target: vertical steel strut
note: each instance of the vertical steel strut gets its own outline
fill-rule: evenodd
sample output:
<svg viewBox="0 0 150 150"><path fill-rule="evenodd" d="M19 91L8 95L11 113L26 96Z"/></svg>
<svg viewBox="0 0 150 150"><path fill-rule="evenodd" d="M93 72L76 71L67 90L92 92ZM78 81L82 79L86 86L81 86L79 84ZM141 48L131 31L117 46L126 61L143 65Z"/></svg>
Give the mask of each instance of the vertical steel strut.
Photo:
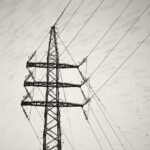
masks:
<svg viewBox="0 0 150 150"><path fill-rule="evenodd" d="M47 83L46 91L46 95L45 102L46 100L45 109L44 117L45 119L44 125L43 140L43 150L53 149L53 148L57 147L58 150L61 150L61 136L60 121L60 117L59 98L59 88L58 84L59 80L59 66L58 68L59 62L59 56L57 47L57 43L55 27L54 25L51 29L50 34L49 44L48 48L47 61L47 73L46 77ZM50 76L55 83L56 81L56 87L49 87L48 83L51 81ZM49 101L54 102L55 100L56 104L56 107L49 108L48 105L48 103ZM51 62L56 64L56 68L51 69L48 64L51 63ZM51 119L48 119L48 117L51 117ZM51 95L53 95L53 96L50 98ZM52 75L55 74L55 76ZM51 99L52 97L53 97L53 99Z"/></svg>

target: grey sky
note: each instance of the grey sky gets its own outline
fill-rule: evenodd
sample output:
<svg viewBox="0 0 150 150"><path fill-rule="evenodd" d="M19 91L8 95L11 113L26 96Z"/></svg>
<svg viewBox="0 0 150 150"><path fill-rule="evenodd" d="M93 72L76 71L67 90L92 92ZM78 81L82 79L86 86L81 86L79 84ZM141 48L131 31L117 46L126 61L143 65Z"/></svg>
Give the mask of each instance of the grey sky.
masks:
<svg viewBox="0 0 150 150"><path fill-rule="evenodd" d="M28 58L36 49L58 17L66 5L68 1L64 0L0 0L0 76L0 134L0 150L39 150L40 146L36 139L34 134L24 115L20 106L20 103L25 92L23 84L26 73L25 65ZM150 38L148 38L127 62L108 83L98 93L99 98L112 117L131 143L135 150L150 150L150 66ZM102 65L93 75L90 80L91 85L95 91L100 87L126 58L150 32L150 8L147 9L142 16L115 48L114 46L125 33L150 2L149 0L134 0L127 9L89 57L87 63L87 76L89 76L104 57L114 48L112 53ZM77 63L87 56L90 51L105 33L130 0L105 0L99 9L73 42L68 48L69 51ZM76 146L76 150L99 150L98 145L85 119L81 110L78 109L68 110L72 122L72 127L74 138L74 142ZM75 35L100 2L100 0L85 0L71 21L60 36L66 46ZM113 145L115 150L121 150L117 141L113 139L112 131L108 128L104 119L93 99L91 106L97 116ZM72 0L71 4L57 25L58 31L61 31L66 22L82 0ZM104 150L109 150L110 148L104 138L90 112L89 117L99 139L102 143ZM71 137L68 124L63 123L63 119L67 121L67 110L61 110L64 115L64 119L62 116L62 125L65 124L64 131ZM71 149L64 136L64 146L66 150ZM48 45L48 37L42 48L46 49ZM65 54L63 60L71 62ZM124 140L127 150L131 149ZM58 50L62 51L61 44ZM34 122L38 124L37 120ZM85 69L83 65L83 71Z"/></svg>

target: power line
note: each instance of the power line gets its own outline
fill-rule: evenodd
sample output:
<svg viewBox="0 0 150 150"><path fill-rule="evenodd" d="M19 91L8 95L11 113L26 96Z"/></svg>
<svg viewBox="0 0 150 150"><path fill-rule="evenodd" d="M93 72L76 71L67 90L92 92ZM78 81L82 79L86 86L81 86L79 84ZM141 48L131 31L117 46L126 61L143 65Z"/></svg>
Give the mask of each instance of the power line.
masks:
<svg viewBox="0 0 150 150"><path fill-rule="evenodd" d="M124 136L125 139L125 138L129 145L130 145L130 147L133 149L132 145L129 142L125 136L122 132L122 135ZM122 13L125 11L125 10L129 5L132 1L129 2L120 15L120 17ZM139 20L139 18L135 21L135 24ZM143 13L141 14L141 17L143 13L147 10L144 10ZM147 9L150 6L148 5L148 7L145 8ZM131 26L129 29L133 26ZM67 50L67 52L70 52ZM106 33L108 32L106 31ZM93 94L96 95L96 94ZM70 55L70 53L69 54ZM75 62L75 61L73 60ZM112 126L111 127L112 128ZM118 18L119 18L119 17ZM134 25L134 24L133 24ZM72 58L72 57L71 58ZM111 125L111 124L110 124ZM114 129L113 129L114 130ZM121 132L121 131L120 132ZM116 133L115 133L116 134ZM117 135L116 136L117 136Z"/></svg>
<svg viewBox="0 0 150 150"><path fill-rule="evenodd" d="M119 66L109 77L97 90L95 93L95 94L92 95L90 99L94 97L108 82L108 81L112 80L111 79L121 68L130 58L140 47L148 38L150 35L149 33L144 39L145 40L142 40L138 46L130 53L131 54L127 56L127 57Z"/></svg>
<svg viewBox="0 0 150 150"><path fill-rule="evenodd" d="M89 78L93 75L104 62L112 53L115 49L120 43L129 32L133 27L139 20L144 14L146 11L150 6L150 4L148 5L147 6L142 12L139 16L128 29L123 35L117 42L110 51L103 59L97 66L94 70L89 76Z"/></svg>
<svg viewBox="0 0 150 150"><path fill-rule="evenodd" d="M125 135L118 126L116 122L115 122L106 108L103 104L100 99L91 87L92 92L95 94L94 100L95 98L95 101L97 104L100 110L103 114L106 120L112 129L113 127L106 116L105 113L106 112L109 117L114 124L118 129L120 132L122 136L126 141L132 150L134 150L133 146L131 144ZM101 108L99 104L100 103L103 109L103 111ZM114 128L113 131L114 132L115 132ZM115 135L117 134L116 132Z"/></svg>
<svg viewBox="0 0 150 150"><path fill-rule="evenodd" d="M92 131L94 131L93 129ZM96 92L97 94L97 91Z"/></svg>
<svg viewBox="0 0 150 150"><path fill-rule="evenodd" d="M75 65L76 64L75 60L73 58L68 50L65 46L62 40L60 39L64 47L66 48L67 52L71 58ZM115 133L115 136L116 136L122 147L123 146L123 144L120 139L115 132L113 128L113 131ZM80 72L82 78L83 78L83 76L79 68L78 68L78 70ZM94 94L94 91L93 88L89 85L89 87L93 91ZM88 87L87 82L86 85ZM112 127L110 123L109 124L111 126L112 129ZM58 36L60 38L59 35ZM104 116L104 117L106 117ZM96 95L96 94L95 94ZM103 115L104 115L104 114ZM108 120L107 120L108 121Z"/></svg>
<svg viewBox="0 0 150 150"><path fill-rule="evenodd" d="M22 105L22 107L23 111L31 127L33 131L36 136L37 139L40 144L41 146L42 144L39 137L38 136L35 129L34 128L25 110L23 107Z"/></svg>
<svg viewBox="0 0 150 150"><path fill-rule="evenodd" d="M31 56L28 61L30 61L39 49L42 45L46 39L49 34L49 32L47 32L43 39L40 43L36 50L35 51ZM60 15L56 21L54 25L56 25L57 24L59 20L62 16L66 10L69 6L72 0L70 0Z"/></svg>
<svg viewBox="0 0 150 150"><path fill-rule="evenodd" d="M124 147L122 142L121 141L116 132L115 131L110 123L107 118L105 118L106 120L109 124L115 135L117 138L122 147ZM72 56L71 56L70 52L68 50L65 46L63 42L61 39L58 34L58 36L64 47L66 48L66 50L73 62L74 62L75 65L76 63ZM97 96L92 87L89 85L89 88L92 90L93 93L95 93L96 97ZM79 68L78 68L78 70L80 72L81 76L83 78L83 76ZM86 82L86 86L88 86ZM106 115L103 113L103 115ZM105 116L104 116L105 117Z"/></svg>
<svg viewBox="0 0 150 150"><path fill-rule="evenodd" d="M56 25L66 10L69 6L72 0L70 0L60 15L54 24L54 27Z"/></svg>
<svg viewBox="0 0 150 150"><path fill-rule="evenodd" d="M121 12L119 15L110 26L108 29L98 41L94 47L89 53L86 57L86 59L90 56L97 47L105 37L109 32L115 24L124 13L127 9L129 6L134 0L133 0L129 1L129 2Z"/></svg>
<svg viewBox="0 0 150 150"><path fill-rule="evenodd" d="M100 7L103 3L105 1L103 0L102 0L95 9L92 13L84 23L81 27L73 38L66 47L68 48L76 38L81 31L83 30L86 25L91 19ZM65 48L61 55L63 54L66 49Z"/></svg>
<svg viewBox="0 0 150 150"><path fill-rule="evenodd" d="M87 119L87 121L89 125L96 140L101 150L102 150L102 147L96 134L89 121ZM66 47L67 52L71 58L75 65L76 65L76 63L74 59L71 55L63 42L58 34L57 35L62 43L64 47L65 49ZM80 74L81 72L79 68L77 68L79 72ZM82 75L81 77L83 77ZM91 88L92 88L92 87L91 86Z"/></svg>
<svg viewBox="0 0 150 150"><path fill-rule="evenodd" d="M90 106L89 107L97 123L104 135L104 136L106 139L111 149L114 150L111 143L110 142L106 135L104 130L98 120L95 114L94 113L94 112Z"/></svg>
<svg viewBox="0 0 150 150"><path fill-rule="evenodd" d="M85 0L82 0L79 4L74 12L64 26L62 30L61 30L59 35L61 35L61 34L68 25L75 15Z"/></svg>
<svg viewBox="0 0 150 150"><path fill-rule="evenodd" d="M47 32L43 39L40 43L36 50L37 51L33 51L35 52L30 56L28 61L29 61L35 56L37 52L44 42L48 36L49 34L49 32ZM54 25L56 25L57 24L59 20L62 16L66 10L69 6L72 0L70 0L60 15L56 21ZM74 13L67 23L66 25L68 25L71 20L79 8L82 4L84 0L82 0L82 1L79 5ZM46 53L45 53L41 60L40 61L44 58ZM63 32L62 30L61 33Z"/></svg>
<svg viewBox="0 0 150 150"><path fill-rule="evenodd" d="M90 127L95 138L101 150L102 150L102 147L96 134L92 126L88 120L86 120L88 123Z"/></svg>
<svg viewBox="0 0 150 150"><path fill-rule="evenodd" d="M83 29L86 25L91 19L100 7L103 3L105 1L103 0L102 0L96 8L85 22L81 28L79 30L72 40L71 40L67 46L68 48L76 38L78 35Z"/></svg>
<svg viewBox="0 0 150 150"><path fill-rule="evenodd" d="M90 99L84 104L86 104L91 101L91 100L95 95L97 98L97 94L108 82L121 68L129 59L140 47L148 38L150 35L149 33L144 39L144 40L140 42L140 44L133 50L135 51L131 51L133 52L129 55L128 56L121 64L111 75L102 85L102 87L101 85L99 89L98 87L98 90L90 97L92 98L88 98ZM128 143L130 146L131 147L133 146L128 142ZM125 136L123 137L128 141ZM117 134L116 136L118 137Z"/></svg>
<svg viewBox="0 0 150 150"><path fill-rule="evenodd" d="M120 138L117 134L110 122L106 116L104 112L100 107L97 101L95 100L98 105L99 108L101 112L106 120L108 124L112 130L118 141L124 150L126 149ZM100 104L105 108L102 103ZM96 97L98 100L97 94ZM100 102L101 102L101 101L100 100Z"/></svg>
<svg viewBox="0 0 150 150"><path fill-rule="evenodd" d="M113 128L111 124L107 118L104 112L101 110L101 108L99 107L102 113L104 115L104 117L106 120L107 121L113 132L113 131L117 139L123 148L124 146L121 140ZM93 88L89 85L90 90L93 92L92 94L94 93L96 97L101 102L99 99L96 93L94 92ZM105 111L105 106L101 103L102 106L102 105ZM131 148L132 147L131 144L129 144ZM127 140L127 138L126 138L127 141L129 143L129 141ZM86 86L88 86L87 83ZM124 135L124 138L125 138L125 135ZM87 98L90 99L90 98ZM89 105L90 108L90 105ZM81 75L83 77L83 76ZM79 70L80 71L80 70ZM94 98L95 98L95 97ZM90 102L90 101L89 102ZM99 106L99 105L98 106ZM122 133L123 134L123 133ZM133 148L132 149L133 149Z"/></svg>
<svg viewBox="0 0 150 150"><path fill-rule="evenodd" d="M95 101L97 104L100 110L104 116L106 120L112 129L112 130L115 134L118 140L119 137L117 137L117 134L115 130L111 124L106 116L105 111L109 117L114 124L118 129L123 137L126 141L132 150L134 150L133 146L131 144L124 134L121 130L122 129L118 128L118 126L115 121L114 121L109 113L105 107L102 103L98 96L96 94L96 99L94 96ZM98 102L100 102L100 103L103 108L103 111L101 108ZM121 141L120 139L119 142Z"/></svg>
<svg viewBox="0 0 150 150"><path fill-rule="evenodd" d="M76 149L75 146L74 138L73 134L72 127L69 114L68 112L68 108L67 110L67 114L70 128L71 132L72 141L74 146L74 149ZM65 102L67 102L67 99L64 87L63 88L62 87L63 91ZM63 80L62 75L60 70L60 78L63 83Z"/></svg>
<svg viewBox="0 0 150 150"><path fill-rule="evenodd" d="M144 39L145 40L141 41L139 45L134 49L130 55L128 55L128 56L121 64L111 75L102 85L99 89L98 87L98 89L91 97L91 99L90 97L88 102L90 102L93 97L98 95L96 95L108 82L121 68L129 59L139 48L148 38L150 35L149 33ZM113 128L112 128L115 134L116 134L116 133ZM129 143L131 147L132 147L130 143L128 142L128 145ZM127 139L125 140L129 141ZM116 136L118 137L117 134Z"/></svg>
<svg viewBox="0 0 150 150"><path fill-rule="evenodd" d="M47 32L43 39L40 43L36 50L29 59L29 62L31 60L36 53L37 51L42 45L48 36L49 34L49 32ZM62 30L59 35L60 35L69 23L72 19L74 15L75 15L77 11L80 7L84 1L84 0L81 1L81 2L73 14L65 25L63 29ZM70 0L60 15L56 21L54 25L56 25L57 24L59 20L62 16L66 10L69 6L72 0ZM43 59L45 55L44 55L41 60Z"/></svg>

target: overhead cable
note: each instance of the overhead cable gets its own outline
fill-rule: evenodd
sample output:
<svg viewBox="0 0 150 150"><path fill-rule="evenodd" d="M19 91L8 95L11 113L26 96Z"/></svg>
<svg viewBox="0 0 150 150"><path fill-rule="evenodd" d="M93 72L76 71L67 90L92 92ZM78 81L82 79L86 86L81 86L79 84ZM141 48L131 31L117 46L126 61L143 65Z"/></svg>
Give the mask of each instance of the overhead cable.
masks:
<svg viewBox="0 0 150 150"><path fill-rule="evenodd" d="M102 41L112 28L120 18L122 16L129 6L134 0L130 0L129 2L124 8L119 15L110 26L108 29L98 41L96 44L89 53L86 57L86 59L90 56L97 47Z"/></svg>
<svg viewBox="0 0 150 150"><path fill-rule="evenodd" d="M140 47L149 37L150 35L149 33L144 39L145 40L142 40L138 46L129 54L126 58L119 66L109 77L110 78L106 78L108 79L96 90L95 94L92 95L90 99L92 98L105 86L114 76L122 67L131 57Z"/></svg>
<svg viewBox="0 0 150 150"><path fill-rule="evenodd" d="M56 25L66 10L70 4L72 0L69 0L68 4L66 6L60 15L57 19L55 23L54 22L54 27Z"/></svg>
<svg viewBox="0 0 150 150"><path fill-rule="evenodd" d="M98 120L95 114L94 113L94 112L90 106L89 107L90 111L91 109L92 114L94 117L97 123L101 130L104 135L104 136L106 139L111 149L114 150L112 145L107 137L105 132Z"/></svg>
<svg viewBox="0 0 150 150"><path fill-rule="evenodd" d="M76 38L79 34L84 28L94 15L98 10L102 4L103 4L104 0L102 0L94 10L92 13L84 23L75 35L71 40L67 46L66 47L68 48ZM65 48L61 55L65 52L66 49Z"/></svg>
<svg viewBox="0 0 150 150"><path fill-rule="evenodd" d="M128 29L117 42L113 47L113 49L112 47L110 51L103 59L97 66L89 76L89 78L93 75L104 62L111 54L116 48L125 37L134 26L140 19L144 14L146 11L150 6L150 4L146 6L146 7L142 12L132 24Z"/></svg>
<svg viewBox="0 0 150 150"><path fill-rule="evenodd" d="M85 0L82 0L79 4L76 9L71 16L62 29L59 34L60 36L64 30L68 25L75 15Z"/></svg>

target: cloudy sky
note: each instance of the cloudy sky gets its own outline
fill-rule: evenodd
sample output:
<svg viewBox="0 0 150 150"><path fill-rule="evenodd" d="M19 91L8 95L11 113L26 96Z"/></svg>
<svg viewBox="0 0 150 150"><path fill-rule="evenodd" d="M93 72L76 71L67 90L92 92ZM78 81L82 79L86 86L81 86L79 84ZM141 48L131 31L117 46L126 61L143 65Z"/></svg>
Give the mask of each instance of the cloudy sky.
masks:
<svg viewBox="0 0 150 150"><path fill-rule="evenodd" d="M89 112L89 119L98 139L96 140L83 114L82 110L76 109L66 111L62 110L62 114L68 113L70 118L72 129L70 129L70 125L65 124L65 127L62 127L67 136L76 150L100 150L99 142L104 150L112 149L104 136L102 130L104 130L114 150L149 150L150 148L150 56L150 26L150 0L145 0L72 0L66 11L57 23L57 32L59 33L63 30L60 37L64 44L68 47L68 51L74 59L77 64L92 51L88 58L86 63L81 68L86 77L90 77L90 84L101 100L100 107L104 108L108 118L123 143L122 147L113 132L110 128L102 113L99 109L94 97L91 102L91 107L98 120L101 125L101 129L92 115L92 112ZM50 29L68 2L67 0L0 0L0 92L0 150L38 150L42 147L38 142L30 126L21 109L20 103L25 93L23 85L24 79L27 74L25 66L29 56L36 50L45 36L49 33ZM67 141L66 137L63 134L63 148L67 150L71 150L71 146ZM73 63L65 52L63 60L69 63ZM45 51L48 44L48 35L42 45ZM77 8L79 8L67 26L63 29L66 24ZM62 46L58 44L60 52L63 51ZM108 114L109 113L114 122L110 118ZM63 124L63 116L62 118L62 126Z"/></svg>

